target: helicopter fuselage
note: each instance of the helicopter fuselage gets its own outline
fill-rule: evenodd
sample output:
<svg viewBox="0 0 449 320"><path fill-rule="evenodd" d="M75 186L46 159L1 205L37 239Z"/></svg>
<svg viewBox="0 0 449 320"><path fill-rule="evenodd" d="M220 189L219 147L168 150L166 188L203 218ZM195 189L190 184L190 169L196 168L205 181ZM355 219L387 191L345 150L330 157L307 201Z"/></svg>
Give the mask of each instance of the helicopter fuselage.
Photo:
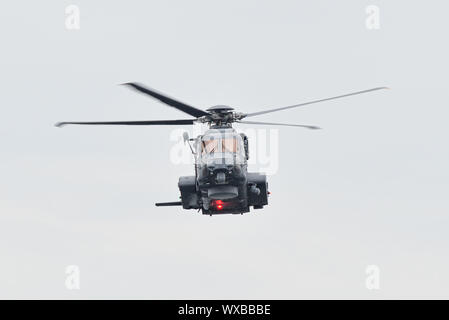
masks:
<svg viewBox="0 0 449 320"><path fill-rule="evenodd" d="M246 135L237 133L232 127L226 125L212 127L194 140L195 176L180 176L178 185L181 193L181 202L184 209L201 209L203 214L209 215L230 213L239 214L249 212L251 206L255 209L259 209L268 204L268 195L266 175L258 173L248 173L247 168L247 161L249 157L248 142Z"/></svg>

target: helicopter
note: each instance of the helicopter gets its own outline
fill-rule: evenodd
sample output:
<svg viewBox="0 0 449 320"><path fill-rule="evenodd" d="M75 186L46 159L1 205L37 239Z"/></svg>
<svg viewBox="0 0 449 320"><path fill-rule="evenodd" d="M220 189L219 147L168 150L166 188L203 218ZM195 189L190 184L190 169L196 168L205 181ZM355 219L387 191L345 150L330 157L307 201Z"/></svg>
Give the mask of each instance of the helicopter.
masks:
<svg viewBox="0 0 449 320"><path fill-rule="evenodd" d="M299 127L309 129L321 129L317 126L309 125L252 121L243 120L251 117L304 106L384 89L388 87L380 87L312 101L250 113L235 112L233 107L222 105L217 105L209 108L205 111L179 101L155 90L138 83L131 82L122 84L139 92L156 99L193 117L189 119L165 120L124 121L90 122L59 122L54 125L60 127L67 125L190 125L197 123L207 124L209 129L203 134L191 139L185 131L183 135L184 143L188 143L195 160L195 175L180 177L178 183L181 201L155 203L157 207L168 206L180 206L184 209L196 209L206 215L227 214L241 214L250 212L250 206L254 209L261 209L268 204L269 195L267 178L265 174L256 172L248 172L249 147L248 138L244 133L239 133L232 127L232 123L259 125Z"/></svg>

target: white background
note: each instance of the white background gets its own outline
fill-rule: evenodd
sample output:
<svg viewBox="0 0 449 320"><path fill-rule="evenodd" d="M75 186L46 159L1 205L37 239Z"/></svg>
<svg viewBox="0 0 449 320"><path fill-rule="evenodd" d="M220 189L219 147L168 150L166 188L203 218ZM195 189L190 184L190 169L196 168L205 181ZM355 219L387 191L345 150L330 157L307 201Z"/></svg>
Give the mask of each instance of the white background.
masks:
<svg viewBox="0 0 449 320"><path fill-rule="evenodd" d="M448 84L447 5L442 1L145 1L7 1L0 10L0 298L445 298L449 298L448 220ZM228 104L245 113L386 85L392 89L258 117L250 120L314 124L325 128L319 132L296 128L280 128L279 171L268 179L272 194L269 207L245 215L207 216L177 208L154 208L154 202L178 200L177 177L192 174L192 165L174 165L169 161L171 127L53 127L54 122L68 120L113 120L184 119L185 114L116 84L130 81L139 81L202 109L217 104ZM80 6L80 31L65 29L65 7L71 3ZM80 291L65 288L66 265L79 265L81 272ZM380 267L380 291L365 288L365 266L373 264ZM367 5L380 7L380 30L368 30L365 25Z"/></svg>

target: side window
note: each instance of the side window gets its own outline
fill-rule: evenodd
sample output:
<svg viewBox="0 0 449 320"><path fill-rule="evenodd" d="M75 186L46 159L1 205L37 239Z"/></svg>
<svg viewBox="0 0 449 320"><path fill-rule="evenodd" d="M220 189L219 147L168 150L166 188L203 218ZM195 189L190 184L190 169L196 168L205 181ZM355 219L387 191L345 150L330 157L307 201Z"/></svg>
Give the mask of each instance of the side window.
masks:
<svg viewBox="0 0 449 320"><path fill-rule="evenodd" d="M243 143L245 155L246 160L250 159L249 158L249 150L248 139L246 135L242 133L241 132L241 136L243 140Z"/></svg>

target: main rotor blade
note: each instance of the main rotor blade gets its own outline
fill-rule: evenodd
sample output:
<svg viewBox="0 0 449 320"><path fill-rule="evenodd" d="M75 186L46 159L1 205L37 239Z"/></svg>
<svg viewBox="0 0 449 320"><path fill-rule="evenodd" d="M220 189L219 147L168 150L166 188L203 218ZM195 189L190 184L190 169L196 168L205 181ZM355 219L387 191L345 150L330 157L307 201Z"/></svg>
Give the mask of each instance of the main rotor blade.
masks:
<svg viewBox="0 0 449 320"><path fill-rule="evenodd" d="M356 95L370 92L383 89L390 89L387 87L379 87L371 89L370 89L351 93L337 96L323 99L317 100L312 101L294 105L283 107L268 110L252 113L250 113L243 116L245 117L249 117L268 113L294 108L307 105L326 101Z"/></svg>
<svg viewBox="0 0 449 320"><path fill-rule="evenodd" d="M135 83L124 83L123 85L129 86L140 92L151 96L159 100L164 103L184 112L197 118L203 116L208 115L209 113L186 104L169 97L152 89L143 86L143 85Z"/></svg>
<svg viewBox="0 0 449 320"><path fill-rule="evenodd" d="M61 127L69 124L84 125L188 125L193 124L196 119L189 119L185 120L161 120L139 121L122 121L100 122L59 122L54 125L57 127Z"/></svg>
<svg viewBox="0 0 449 320"><path fill-rule="evenodd" d="M245 121L238 121L237 123L249 124L264 125L271 125L286 126L297 127L301 127L309 129L320 129L319 127L315 126L307 125L289 124L277 123L263 122Z"/></svg>

